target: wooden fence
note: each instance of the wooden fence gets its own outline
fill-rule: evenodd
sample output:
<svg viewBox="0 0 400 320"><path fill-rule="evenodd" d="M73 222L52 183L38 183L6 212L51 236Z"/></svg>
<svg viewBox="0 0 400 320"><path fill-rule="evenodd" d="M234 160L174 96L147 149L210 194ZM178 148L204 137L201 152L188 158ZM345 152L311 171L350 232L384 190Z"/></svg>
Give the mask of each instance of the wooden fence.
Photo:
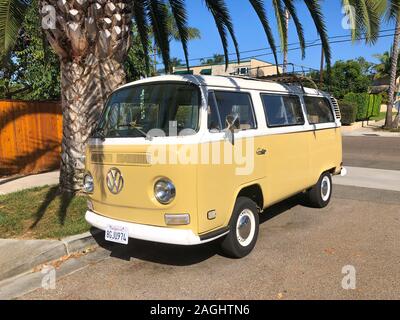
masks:
<svg viewBox="0 0 400 320"><path fill-rule="evenodd" d="M24 174L35 173L55 169L59 167L62 135L62 123L61 102L33 102L10 100L0 100L0 176L6 176L16 174Z"/></svg>

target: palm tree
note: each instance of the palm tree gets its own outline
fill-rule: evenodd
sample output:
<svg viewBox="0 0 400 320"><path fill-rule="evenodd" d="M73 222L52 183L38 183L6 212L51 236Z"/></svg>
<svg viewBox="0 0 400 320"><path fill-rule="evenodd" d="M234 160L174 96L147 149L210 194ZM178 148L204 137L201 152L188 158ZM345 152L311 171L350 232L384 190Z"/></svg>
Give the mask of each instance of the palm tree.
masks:
<svg viewBox="0 0 400 320"><path fill-rule="evenodd" d="M385 8L385 4L383 0L342 0L342 5L351 26L351 33L353 41L356 41L362 37L364 37L366 43L374 43L377 39L379 33L380 23L380 17ZM288 57L288 34L289 22L292 17L297 31L303 58L305 57L305 42L302 25L298 19L297 15L292 15L295 9L292 1L283 0L285 7L283 11L283 20L278 19L278 28L282 40L281 45L283 56L283 72L285 73L287 69ZM321 64L321 78L323 73L323 67L325 51L322 47ZM275 6L276 10L280 12L279 6Z"/></svg>
<svg viewBox="0 0 400 320"><path fill-rule="evenodd" d="M397 75L398 67L399 54L400 36L400 2L397 0L388 0L387 15L388 20L394 20L396 25L391 57L390 77L390 81L388 97L388 102L386 118L385 127L390 129L391 128L399 126L399 117L397 117L395 123L393 121L393 109L395 100L396 86Z"/></svg>
<svg viewBox="0 0 400 320"><path fill-rule="evenodd" d="M146 59L147 70L150 66L148 49L149 29L153 32L156 43L160 50L165 69L170 71L170 54L167 11L166 4L170 6L182 45L187 66L188 64L188 41L189 37L185 0L39 0L45 28L54 24L55 28L46 28L47 39L60 58L61 64L61 75L63 122L62 158L60 180L60 190L70 192L80 190L84 171L84 159L86 142L97 121L107 96L116 88L125 82L123 63L128 51L130 42L132 19L135 21ZM0 0L0 55L8 51L14 44L26 9L29 4L29 0ZM240 60L239 48L226 0L203 0L204 4L212 15L222 43L226 66L229 62L228 47L228 36L233 40L238 62ZM305 51L305 44L303 30L295 5L295 0L271 0L277 22L283 51L287 48L286 28L284 22L284 12L286 8L295 22L303 56ZM330 65L331 55L325 24L319 0L302 0L307 7L321 40L328 69ZM278 62L276 44L264 4L264 0L248 0L260 20L276 62Z"/></svg>
<svg viewBox="0 0 400 320"><path fill-rule="evenodd" d="M379 63L375 64L373 68L375 72L374 78L376 79L380 79L390 75L391 61L391 56L388 50L382 54L376 54L372 56L376 59L379 60Z"/></svg>
<svg viewBox="0 0 400 320"><path fill-rule="evenodd" d="M181 37L178 26L174 17L174 16L169 8L168 13L168 19L167 23L170 35L170 39L172 40L172 39L176 41L181 41ZM190 40L201 39L201 34L200 30L194 27L187 26L187 30L188 40Z"/></svg>
<svg viewBox="0 0 400 320"><path fill-rule="evenodd" d="M375 74L374 78L376 79L380 79L386 77L390 77L391 73L392 61L391 53L393 52L393 48L392 47L390 51L391 52L387 51L382 54L375 54L374 57L375 58L380 61L372 67L374 68ZM400 71L400 57L399 55L397 66L397 74L396 78L399 75Z"/></svg>
<svg viewBox="0 0 400 320"><path fill-rule="evenodd" d="M173 40L180 42L181 40L181 35L177 23L173 14L170 6L167 4L165 7L167 18L167 25L170 43ZM158 46L154 38L154 34L150 28L149 32L153 39L152 52L154 59L153 64L153 68L155 75L157 72L157 57L158 53L162 51ZM199 29L190 26L186 26L187 37L187 41L201 39L201 34ZM170 64L170 72L174 66Z"/></svg>
<svg viewBox="0 0 400 320"><path fill-rule="evenodd" d="M181 59L174 57L173 59L172 57L170 63L172 67L179 67L184 65Z"/></svg>
<svg viewBox="0 0 400 320"><path fill-rule="evenodd" d="M224 55L216 54L214 54L212 58L204 59L206 58L201 59L200 62L202 65L206 65L221 64L225 62L225 58Z"/></svg>

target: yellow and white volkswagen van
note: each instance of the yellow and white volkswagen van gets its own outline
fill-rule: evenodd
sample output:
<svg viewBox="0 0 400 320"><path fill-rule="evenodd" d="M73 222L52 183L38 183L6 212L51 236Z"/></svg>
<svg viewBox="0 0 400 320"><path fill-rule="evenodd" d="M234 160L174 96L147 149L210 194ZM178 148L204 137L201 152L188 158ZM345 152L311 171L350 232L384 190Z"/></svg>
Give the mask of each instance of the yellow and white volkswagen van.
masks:
<svg viewBox="0 0 400 320"><path fill-rule="evenodd" d="M197 245L220 239L223 251L232 257L241 258L250 253L256 244L259 227L259 215L268 207L298 193L305 192L311 206L321 208L327 206L332 194L332 175L342 173L342 149L340 113L336 100L327 94L317 90L265 81L232 77L169 75L142 80L122 86L110 96L98 125L91 138L87 150L84 190L89 196L86 220L95 227L104 230L106 240L126 244L129 238L179 245Z"/></svg>

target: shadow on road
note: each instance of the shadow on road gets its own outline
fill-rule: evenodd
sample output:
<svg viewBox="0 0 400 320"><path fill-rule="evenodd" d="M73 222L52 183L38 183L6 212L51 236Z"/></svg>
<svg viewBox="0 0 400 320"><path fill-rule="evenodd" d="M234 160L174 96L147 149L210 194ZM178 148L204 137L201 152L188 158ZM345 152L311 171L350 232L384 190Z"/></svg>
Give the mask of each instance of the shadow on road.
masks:
<svg viewBox="0 0 400 320"><path fill-rule="evenodd" d="M128 246L110 243L104 240L104 232L99 233L97 234L92 232L93 235L98 244L103 248L110 251L110 256L127 261L129 261L133 258L145 261L174 266L187 266L197 264L210 258L218 254L219 247L218 242L195 246L183 246L164 244L133 239L129 239L129 243Z"/></svg>
<svg viewBox="0 0 400 320"><path fill-rule="evenodd" d="M282 214L299 205L312 208L307 204L307 203L304 195L301 193L283 201L276 204L264 210L264 211L260 216L260 224L262 224Z"/></svg>
<svg viewBox="0 0 400 320"><path fill-rule="evenodd" d="M101 248L110 251L110 256L127 261L130 261L132 258L145 261L161 264L175 266L188 266L200 263L216 255L223 255L220 251L220 240L196 246L185 246L171 245L145 241L130 238L128 246L111 243L104 240L104 232L96 233L94 228L91 233ZM268 221L298 205L304 205L304 196L298 195L279 203L267 209L260 217L260 225Z"/></svg>

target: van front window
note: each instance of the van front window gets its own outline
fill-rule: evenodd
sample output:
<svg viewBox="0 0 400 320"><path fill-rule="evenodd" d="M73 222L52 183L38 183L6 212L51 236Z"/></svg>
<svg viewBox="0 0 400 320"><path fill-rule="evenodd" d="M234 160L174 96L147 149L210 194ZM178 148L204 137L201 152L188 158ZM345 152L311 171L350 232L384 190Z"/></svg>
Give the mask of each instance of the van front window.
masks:
<svg viewBox="0 0 400 320"><path fill-rule="evenodd" d="M106 138L132 137L163 136L192 135L197 132L199 125L200 91L197 86L189 84L181 84L172 83L168 84L148 84L124 88L119 90L112 94L106 106L96 131L101 133Z"/></svg>

